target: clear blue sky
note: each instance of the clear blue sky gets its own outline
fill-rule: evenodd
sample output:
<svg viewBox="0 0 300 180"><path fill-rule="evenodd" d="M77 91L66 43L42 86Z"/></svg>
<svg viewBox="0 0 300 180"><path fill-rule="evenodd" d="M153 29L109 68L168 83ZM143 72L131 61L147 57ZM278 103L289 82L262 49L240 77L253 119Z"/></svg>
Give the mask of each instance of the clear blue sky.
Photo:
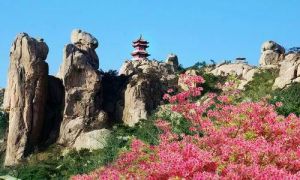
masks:
<svg viewBox="0 0 300 180"><path fill-rule="evenodd" d="M50 49L47 60L49 64L51 74L56 74L62 61L62 53L64 45L70 42L70 32L75 28L80 28L93 34L100 41L100 46L97 50L100 60L101 69L119 69L124 59L129 59L132 50L131 42L141 34L150 42L150 58L164 60L168 54L172 52L178 55L181 64L188 66L198 61L213 59L219 62L225 59L233 59L237 57L246 57L251 64L257 64L259 57L261 44L265 41L271 39L286 47L300 46L300 15L299 10L300 0L205 0L96 0L14 0L0 0L0 11L0 87L6 87L6 77L9 61L9 50L12 42L18 32L26 32L31 36L44 38Z"/></svg>

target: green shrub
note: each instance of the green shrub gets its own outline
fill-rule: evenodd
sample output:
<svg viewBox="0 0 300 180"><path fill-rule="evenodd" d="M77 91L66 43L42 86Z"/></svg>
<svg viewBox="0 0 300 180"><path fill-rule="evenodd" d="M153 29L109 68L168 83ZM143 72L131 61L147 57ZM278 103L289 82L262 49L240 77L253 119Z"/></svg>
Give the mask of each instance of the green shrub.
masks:
<svg viewBox="0 0 300 180"><path fill-rule="evenodd" d="M1 107L3 103L4 95L5 90L4 89L0 89L0 107Z"/></svg>
<svg viewBox="0 0 300 180"><path fill-rule="evenodd" d="M224 76L216 76L212 74L208 73L201 72L199 75L200 75L205 79L205 83L201 85L203 87L203 91L202 93L204 94L208 92L216 93L220 93L221 91L217 86L218 82L219 83L223 84L226 80L228 78Z"/></svg>
<svg viewBox="0 0 300 180"><path fill-rule="evenodd" d="M3 139L7 129L8 125L8 114L1 111L0 112L0 139Z"/></svg>
<svg viewBox="0 0 300 180"><path fill-rule="evenodd" d="M161 111L155 115L155 119L162 119L170 123L172 130L172 132L178 134L178 135L183 134L187 134L192 135L190 130L189 129L191 126L192 125L190 121L188 121L183 117L178 114L176 114L170 110L165 110L161 110Z"/></svg>
<svg viewBox="0 0 300 180"><path fill-rule="evenodd" d="M54 145L44 152L37 153L28 158L28 161L18 166L11 168L0 168L0 175L8 174L21 179L30 179L34 180L47 179L69 179L70 175L87 173L100 167L106 165L116 159L119 153L125 149L128 149L130 144L131 139L135 137L144 141L150 144L158 144L158 135L160 132L158 128L156 128L152 120L142 120L134 127L129 127L122 125L116 125L111 134L107 140L108 144L104 149L91 151L87 150L76 151L74 150L70 151L66 156L62 156L61 147ZM41 156L44 157L41 161Z"/></svg>
<svg viewBox="0 0 300 180"><path fill-rule="evenodd" d="M245 90L243 94L243 95L245 99L249 99L253 101L258 101L267 96L272 94L272 87L274 83L275 79L278 75L278 70L272 69L268 69L264 70L261 70L253 75L253 80L251 81L246 85L245 86Z"/></svg>
<svg viewBox="0 0 300 180"><path fill-rule="evenodd" d="M277 102L282 102L283 104L284 105L276 109L278 113L286 116L290 114L290 113L294 113L299 116L300 114L300 83L294 83L285 89L281 90L278 89L274 91L272 99L271 98L270 103L274 104Z"/></svg>

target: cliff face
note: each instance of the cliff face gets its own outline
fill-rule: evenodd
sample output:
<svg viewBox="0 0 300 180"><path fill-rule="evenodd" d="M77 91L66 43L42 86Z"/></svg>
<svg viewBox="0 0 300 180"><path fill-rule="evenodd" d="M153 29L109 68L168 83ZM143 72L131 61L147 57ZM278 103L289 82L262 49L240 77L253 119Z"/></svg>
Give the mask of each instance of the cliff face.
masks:
<svg viewBox="0 0 300 180"><path fill-rule="evenodd" d="M128 83L124 90L124 98L121 102L123 110L122 115L120 118L127 125L132 126L136 124L140 119L147 119L151 112L157 108L157 106L161 104L161 97L168 87L175 86L177 83L175 74L175 70L173 64L166 63L162 63L157 61L151 61L146 59L141 61L126 61L123 65L119 73L121 75L128 76L129 78Z"/></svg>
<svg viewBox="0 0 300 180"><path fill-rule="evenodd" d="M178 59L173 55L170 63L162 63L146 59L142 61L127 61L119 75L102 74L99 70L99 59L95 50L98 46L98 41L92 34L79 30L74 30L71 35L71 43L66 45L64 49L63 61L57 77L48 75L48 65L45 61L48 53L48 47L43 40L37 40L24 33L18 35L11 48L8 86L5 93L4 108L9 114L9 129L5 165L9 166L16 165L36 149L47 146L56 142L66 147L80 149L84 148L95 149L105 146L105 139L110 132L108 128L115 122L123 122L131 127L141 119L146 119L153 110L159 105L163 92L170 83L176 79L174 67L178 67Z"/></svg>
<svg viewBox="0 0 300 180"><path fill-rule="evenodd" d="M178 88L178 81L176 72L179 67L178 57L173 54L169 55L166 62L159 62L155 60L143 59L124 62L118 74L114 72L104 73L99 70L99 60L96 50L99 44L97 39L89 33L77 29L71 33L71 42L64 47L63 61L57 77L48 75L48 65L45 61L49 50L47 44L41 39L35 39L24 33L18 35L12 45L10 55L10 65L8 77L8 82L3 103L3 109L9 113L9 127L5 162L6 166L16 165L35 150L48 146L54 143L58 143L68 148L83 149L81 148L96 149L104 147L112 125L118 121L132 127L142 119L147 119L151 113L161 104L162 97L168 88ZM294 82L300 82L300 55L296 52L286 54L283 47L272 41L267 41L262 47L260 62L260 67L251 66L240 60L234 63L225 63L206 68L208 72L218 76L226 76L232 74L240 77L241 82L240 89L251 80L255 72L267 68L276 68L280 70L279 76L274 83L274 88L283 88ZM191 71L189 73L196 74Z"/></svg>

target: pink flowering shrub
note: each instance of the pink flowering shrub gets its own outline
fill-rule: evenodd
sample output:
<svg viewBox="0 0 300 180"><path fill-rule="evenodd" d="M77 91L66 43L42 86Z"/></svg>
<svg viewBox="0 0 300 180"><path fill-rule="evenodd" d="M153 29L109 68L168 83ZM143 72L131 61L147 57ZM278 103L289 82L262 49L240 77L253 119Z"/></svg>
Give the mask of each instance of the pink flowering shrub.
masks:
<svg viewBox="0 0 300 180"><path fill-rule="evenodd" d="M167 94L163 97L172 104L172 111L176 112L184 116L186 120L191 122L190 132L191 130L193 135L181 134L174 134L169 122L159 119L154 124L164 132L160 136L160 145L148 145L137 139L132 140L130 151L123 152L115 162L109 166L97 170L88 175L78 175L71 178L75 180L106 179L179 179L183 178L188 179L300 179L300 119L292 113L287 117L281 116L276 113L274 105L270 105L265 102L244 102L236 104L232 103L232 94L237 93L234 88L229 88L234 85L229 83L225 84L225 91L220 95L212 94L208 94L206 100L201 102L194 100L194 97L201 95L202 88L200 88L196 85L203 83L204 79L198 76L194 76L182 75L185 83L190 87L189 90L173 95ZM282 103L276 103L276 106L282 106ZM171 89L168 93L172 93Z"/></svg>

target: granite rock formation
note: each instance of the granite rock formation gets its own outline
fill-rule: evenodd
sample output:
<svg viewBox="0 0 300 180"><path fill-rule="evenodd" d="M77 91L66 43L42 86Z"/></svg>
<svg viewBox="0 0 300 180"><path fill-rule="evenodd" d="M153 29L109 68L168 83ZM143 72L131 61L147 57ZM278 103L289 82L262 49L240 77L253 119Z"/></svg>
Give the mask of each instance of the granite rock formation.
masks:
<svg viewBox="0 0 300 180"><path fill-rule="evenodd" d="M82 136L89 131L102 128L107 121L105 113L101 111L102 96L101 79L100 71L98 70L99 66L99 60L95 50L98 46L98 40L89 33L79 30L74 30L71 35L71 44L66 45L64 49L63 64L61 65L58 77L62 79L65 90L65 100L63 116L63 120L60 127L59 143L70 147L75 143L76 139Z"/></svg>
<svg viewBox="0 0 300 180"><path fill-rule="evenodd" d="M217 76L221 76L234 75L240 78L241 80L241 82L238 88L241 89L243 89L246 84L250 81L251 81L253 76L257 70L257 69L252 66L248 65L245 61L245 63L237 62L233 62L235 63L225 63L217 65L211 72L213 74Z"/></svg>
<svg viewBox="0 0 300 180"><path fill-rule="evenodd" d="M171 87L177 85L177 80L173 66L169 64L156 61L151 61L147 59L137 61L126 61L123 65L119 72L120 75L129 76L128 84L126 86L124 90L124 96L123 100L118 103L121 107L120 109L123 109L121 116L122 121L127 125L132 126L137 123L141 119L146 119L150 114L160 103L163 93L166 91L167 87Z"/></svg>
<svg viewBox="0 0 300 180"><path fill-rule="evenodd" d="M179 66L179 63L177 55L173 54L169 54L166 60L166 63L171 65L173 67L174 71L178 70Z"/></svg>
<svg viewBox="0 0 300 180"><path fill-rule="evenodd" d="M275 80L273 87L274 89L279 88L281 89L286 87L292 83L295 82L300 82L300 54L298 53L292 53L286 55L284 60L281 63L280 61L279 75Z"/></svg>
<svg viewBox="0 0 300 180"><path fill-rule="evenodd" d="M261 56L259 62L260 66L274 66L279 65L280 62L284 59L285 53L285 49L280 45L273 41L267 41L262 45L261 50Z"/></svg>
<svg viewBox="0 0 300 180"><path fill-rule="evenodd" d="M3 105L4 109L9 112L9 130L7 142L7 147L5 161L5 165L9 166L17 164L24 157L29 153L39 144L42 137L41 133L43 128L45 109L47 97L46 96L47 89L48 67L47 63L45 62L48 52L48 47L42 39L38 40L30 37L25 33L21 33L16 38L12 45L10 52L10 64L8 78L8 86L5 92L4 104Z"/></svg>

